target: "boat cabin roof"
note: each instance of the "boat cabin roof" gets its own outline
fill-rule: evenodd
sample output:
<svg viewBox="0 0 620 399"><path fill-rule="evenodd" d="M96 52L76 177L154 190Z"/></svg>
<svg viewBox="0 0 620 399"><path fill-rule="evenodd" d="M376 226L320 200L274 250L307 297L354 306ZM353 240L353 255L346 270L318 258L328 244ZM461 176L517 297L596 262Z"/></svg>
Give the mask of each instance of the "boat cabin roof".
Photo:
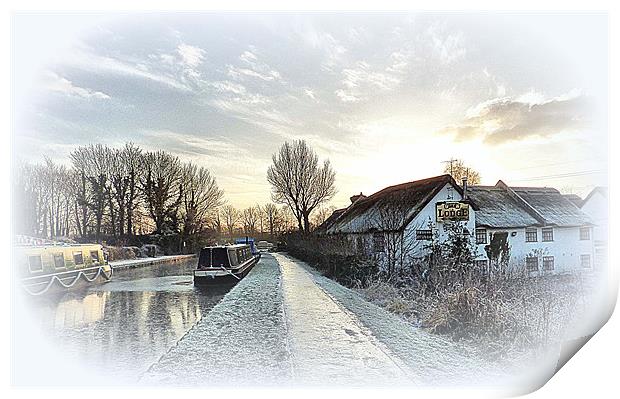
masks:
<svg viewBox="0 0 620 399"><path fill-rule="evenodd" d="M226 245L210 246L202 248L205 249L222 248L231 249L235 249L247 247L250 245L246 244L235 244L233 245Z"/></svg>

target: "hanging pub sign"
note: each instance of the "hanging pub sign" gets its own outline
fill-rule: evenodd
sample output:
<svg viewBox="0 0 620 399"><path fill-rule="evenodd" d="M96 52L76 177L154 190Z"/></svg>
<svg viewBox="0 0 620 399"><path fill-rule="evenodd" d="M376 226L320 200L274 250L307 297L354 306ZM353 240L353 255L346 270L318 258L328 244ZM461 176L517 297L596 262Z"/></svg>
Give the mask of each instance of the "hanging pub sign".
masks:
<svg viewBox="0 0 620 399"><path fill-rule="evenodd" d="M467 203L455 201L448 201L444 202L436 202L436 222L457 221L469 221L469 204Z"/></svg>

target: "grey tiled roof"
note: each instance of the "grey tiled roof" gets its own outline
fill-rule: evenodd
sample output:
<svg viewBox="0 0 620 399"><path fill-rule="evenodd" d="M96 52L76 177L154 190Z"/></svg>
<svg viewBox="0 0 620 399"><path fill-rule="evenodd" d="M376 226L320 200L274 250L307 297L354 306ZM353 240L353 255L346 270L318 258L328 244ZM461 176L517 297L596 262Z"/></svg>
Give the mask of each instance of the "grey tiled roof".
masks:
<svg viewBox="0 0 620 399"><path fill-rule="evenodd" d="M493 186L475 186L468 189L468 196L476 205L478 209L475 213L476 223L477 225L496 228L509 227L521 227L537 225L539 221L524 209L509 195L507 191L499 187Z"/></svg>
<svg viewBox="0 0 620 399"><path fill-rule="evenodd" d="M571 201L554 188L540 187L507 187L501 182L494 186L478 186L470 187L468 193L471 199L478 208L476 212L476 224L482 226L501 228L549 225L561 227L579 226L588 224L592 224L592 220Z"/></svg>
<svg viewBox="0 0 620 399"><path fill-rule="evenodd" d="M539 212L544 218L547 224L559 226L578 226L592 223L592 219L583 212L572 202L565 197L557 190L553 188L535 188L511 187L516 193Z"/></svg>

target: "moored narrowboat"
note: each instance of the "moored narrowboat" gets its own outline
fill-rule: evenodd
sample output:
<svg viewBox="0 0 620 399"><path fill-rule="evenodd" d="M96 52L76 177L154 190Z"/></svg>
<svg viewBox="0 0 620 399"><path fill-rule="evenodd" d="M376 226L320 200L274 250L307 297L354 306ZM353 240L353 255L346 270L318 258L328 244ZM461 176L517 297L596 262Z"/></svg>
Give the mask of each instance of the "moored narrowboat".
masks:
<svg viewBox="0 0 620 399"><path fill-rule="evenodd" d="M194 272L194 281L195 285L215 284L233 284L245 277L259 260L259 256L253 254L248 244L234 244L236 245L205 247L200 251L197 268Z"/></svg>
<svg viewBox="0 0 620 399"><path fill-rule="evenodd" d="M50 292L56 292L109 281L112 276L112 270L104 256L102 245L96 244L52 244L50 245L17 245L15 249L18 272L23 287L30 295L40 295Z"/></svg>

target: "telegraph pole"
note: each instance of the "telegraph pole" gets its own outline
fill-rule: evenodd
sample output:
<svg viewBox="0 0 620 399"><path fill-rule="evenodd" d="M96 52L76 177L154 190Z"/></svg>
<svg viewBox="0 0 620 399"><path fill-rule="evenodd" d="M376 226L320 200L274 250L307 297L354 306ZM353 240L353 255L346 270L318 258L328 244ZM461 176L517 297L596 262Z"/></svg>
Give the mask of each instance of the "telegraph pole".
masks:
<svg viewBox="0 0 620 399"><path fill-rule="evenodd" d="M441 163L449 164L450 166L450 175L453 176L453 166L457 159L451 158L450 159L446 161L442 161Z"/></svg>

